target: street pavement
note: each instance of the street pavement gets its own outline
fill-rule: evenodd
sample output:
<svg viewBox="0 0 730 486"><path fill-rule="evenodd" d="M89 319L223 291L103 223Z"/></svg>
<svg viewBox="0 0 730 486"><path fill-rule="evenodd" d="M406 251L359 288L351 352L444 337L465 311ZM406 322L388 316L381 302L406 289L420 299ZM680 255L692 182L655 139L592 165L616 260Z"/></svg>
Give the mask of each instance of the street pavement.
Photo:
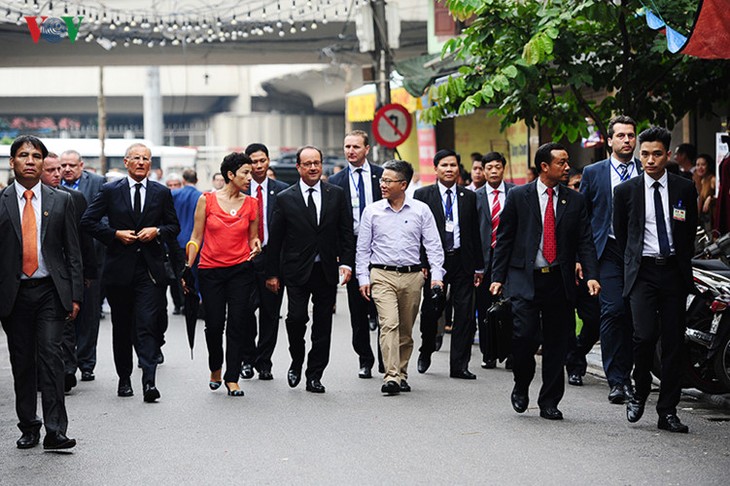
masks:
<svg viewBox="0 0 730 486"><path fill-rule="evenodd" d="M653 393L644 418L633 426L626 421L624 407L607 403L607 384L598 376L588 375L582 388L568 386L561 407L566 420L555 422L541 419L536 404L540 373L530 389L531 406L525 414L516 414L510 406L511 374L503 369L481 370L478 346L474 346L470 369L479 376L475 382L448 378L448 336L426 375L416 372L417 350L411 362L411 393L390 397L380 395L381 379L360 380L357 376L358 361L352 349L345 291L340 289L334 324L331 361L321 382L328 388L325 395L307 393L302 382L297 389L289 389L285 377L289 362L283 319L274 360L274 381L240 380L245 398L227 397L224 387L213 393L208 388L208 372L202 320L198 324L194 360L190 358L182 316L172 316L164 350L166 361L159 369L157 383L163 397L155 404L143 404L139 369L133 374L134 398L118 398L111 351L110 317L102 321L96 382L79 383L66 400L70 423L68 434L79 442L72 454L44 453L41 447L19 451L10 368L5 337L0 340L0 485L112 485L315 484L511 484L570 485L574 484L727 485L730 468L730 411L684 396L678 413L691 430L686 436L657 430Z"/></svg>

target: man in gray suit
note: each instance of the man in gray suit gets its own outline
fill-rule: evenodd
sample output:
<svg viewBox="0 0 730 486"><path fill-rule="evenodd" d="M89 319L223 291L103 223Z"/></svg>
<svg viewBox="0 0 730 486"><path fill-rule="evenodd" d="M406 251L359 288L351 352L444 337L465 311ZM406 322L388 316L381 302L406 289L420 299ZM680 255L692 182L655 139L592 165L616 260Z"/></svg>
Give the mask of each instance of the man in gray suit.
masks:
<svg viewBox="0 0 730 486"><path fill-rule="evenodd" d="M42 185L40 181L44 158L49 153L39 138L21 135L10 147L10 166L14 173L15 182L0 192L0 246L3 250L0 265L0 320L7 336L16 397L16 409L22 434L17 443L18 448L32 448L39 443L41 424L45 424L44 448L49 450L70 449L77 443L66 436L68 421L64 400L64 374L61 343L65 320L74 319L78 313L83 294L82 263L74 210L70 195ZM36 415L38 387L42 392L43 422Z"/></svg>
<svg viewBox="0 0 730 486"><path fill-rule="evenodd" d="M77 365L81 372L81 381L91 381L95 379L94 370L96 362L96 351L100 320L101 292L101 278L94 278L89 280L84 292L84 303L75 324ZM73 150L67 150L61 154L62 186L82 192L88 206L100 191L105 181L103 177L84 169L84 163L80 154ZM105 256L105 246L98 241L94 240L94 246L96 265L95 275L100 275Z"/></svg>

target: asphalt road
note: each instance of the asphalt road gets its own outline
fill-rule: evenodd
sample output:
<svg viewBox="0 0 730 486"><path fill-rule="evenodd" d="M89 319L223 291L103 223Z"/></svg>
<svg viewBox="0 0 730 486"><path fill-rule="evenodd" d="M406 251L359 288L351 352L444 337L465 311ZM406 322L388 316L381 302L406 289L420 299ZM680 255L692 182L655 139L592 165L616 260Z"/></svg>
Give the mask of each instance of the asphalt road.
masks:
<svg viewBox="0 0 730 486"><path fill-rule="evenodd" d="M0 340L0 485L72 484L76 485L277 484L536 484L544 485L587 484L727 484L730 465L730 413L686 396L681 403L680 416L691 429L687 436L657 430L653 394L644 417L637 425L627 424L624 407L608 404L606 385L599 377L588 376L584 388L568 387L560 407L566 416L562 423L540 419L536 405L539 377L531 388L531 406L525 414L517 415L510 406L511 374L503 369L481 370L476 345L470 369L479 376L475 382L448 378L448 337L426 375L418 375L412 359L411 393L393 397L380 395L380 379L357 379L357 359L351 348L346 293L340 291L334 325L331 362L322 380L328 391L323 396L305 392L303 383L291 390L284 379L289 361L283 322L274 359L274 381L240 380L246 395L242 398L227 397L224 389L208 391L207 354L200 320L194 358L190 359L182 317L172 316L165 349L166 362L158 371L158 386L163 396L157 404L143 404L139 370L133 375L134 398L116 398L116 381L111 354L110 320L102 321L96 382L80 383L66 399L70 422L68 435L79 440L73 454L44 453L41 447L23 451L15 448L18 433L6 341Z"/></svg>

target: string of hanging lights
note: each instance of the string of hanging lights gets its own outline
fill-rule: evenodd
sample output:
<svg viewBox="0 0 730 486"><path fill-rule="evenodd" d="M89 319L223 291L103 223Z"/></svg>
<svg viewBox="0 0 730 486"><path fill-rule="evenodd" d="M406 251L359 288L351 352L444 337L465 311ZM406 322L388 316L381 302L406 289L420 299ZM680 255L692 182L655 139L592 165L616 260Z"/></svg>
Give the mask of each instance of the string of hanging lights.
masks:
<svg viewBox="0 0 730 486"><path fill-rule="evenodd" d="M107 50L118 46L145 45L151 48L156 46L212 43L239 42L266 36L280 38L309 31L316 31L319 26L334 22L346 21L351 10L362 4L367 4L369 0L248 0L207 2L169 2L176 10L164 11L153 8L133 10L106 6L101 1L91 2L48 0L13 0L0 2L0 22L14 23L20 26L27 22L26 17L34 17L42 33L44 28L44 18L72 17L74 24L78 25L78 39L88 42L96 41ZM155 7L164 2L149 2Z"/></svg>

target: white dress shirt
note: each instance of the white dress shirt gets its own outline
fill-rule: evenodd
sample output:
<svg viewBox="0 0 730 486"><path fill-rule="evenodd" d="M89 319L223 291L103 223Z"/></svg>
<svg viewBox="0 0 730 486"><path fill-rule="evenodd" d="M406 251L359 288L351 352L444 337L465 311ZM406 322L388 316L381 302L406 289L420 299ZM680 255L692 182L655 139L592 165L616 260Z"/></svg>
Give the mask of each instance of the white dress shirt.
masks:
<svg viewBox="0 0 730 486"><path fill-rule="evenodd" d="M356 171L361 168L362 172L363 184L365 194L366 206L373 203L372 178L372 171L369 164L366 160L360 168L348 163L348 176L350 188L351 203L353 218L353 224L354 234L357 235L360 221L359 194L358 187L360 174Z"/></svg>
<svg viewBox="0 0 730 486"><path fill-rule="evenodd" d="M142 181L138 181L143 185L140 189L140 193L141 203L140 211L143 211L145 206L146 192L148 178L144 178ZM138 182L133 179L129 176L127 176L128 181L130 188L130 195L131 205L134 210L134 197L136 189L135 186Z"/></svg>
<svg viewBox="0 0 730 486"><path fill-rule="evenodd" d="M41 246L42 217L41 215L42 207L41 194L42 196L41 185L40 180L34 187L30 189L34 194L31 200L36 222L36 240L38 256L38 269L29 277L21 272L21 280L32 278L44 278L50 275L46 266ZM24 195L26 188L14 180L15 189L18 199L18 203L21 225L22 229L22 222L26 201Z"/></svg>
<svg viewBox="0 0 730 486"><path fill-rule="evenodd" d="M459 249L460 247L460 237L458 204L459 190L458 186L455 184L450 188L445 187L441 182L437 181L437 185L441 196L442 207L444 212L445 219L446 221L446 208L447 196L446 192L449 188L451 190L452 206L452 219L454 226L453 230L454 242L454 250Z"/></svg>
<svg viewBox="0 0 730 486"><path fill-rule="evenodd" d="M268 177L266 177L261 184L252 179L250 185L250 195L256 199L258 192L258 187L261 186L263 205L263 213L262 217L263 221L264 235L259 235L262 243L262 247L268 243L269 234L267 210L268 208Z"/></svg>
<svg viewBox="0 0 730 486"><path fill-rule="evenodd" d="M644 235L642 256L660 256L660 251L656 221L656 215L654 205L654 193L655 189L652 186L655 180L645 173L644 178L645 212L645 218ZM665 225L669 243L671 254L674 254L673 238L671 228L671 217L669 204L668 183L668 176L665 169L663 176L657 181L661 184L659 190L662 200Z"/></svg>
<svg viewBox="0 0 730 486"><path fill-rule="evenodd" d="M548 202L547 186L542 183L538 177L536 186L537 190L538 198L540 208L541 222L544 226L545 214ZM541 233L538 251L536 257L535 264L535 268L540 268L550 266L543 254L543 233ZM556 224L556 239L557 237L557 211L560 187L560 183L553 188L553 196L552 201ZM553 263L554 264L558 263L556 259Z"/></svg>
<svg viewBox="0 0 730 486"><path fill-rule="evenodd" d="M623 164L622 162L612 156L610 156L610 163L611 195L613 194L615 187L621 183L620 172L619 166ZM628 177L627 180L640 175L635 161L632 157L632 160L626 164ZM608 237L615 238L613 227L613 223L611 220Z"/></svg>
<svg viewBox="0 0 730 486"><path fill-rule="evenodd" d="M485 187L489 204L489 208L490 212L489 216L490 218L493 210L494 204L494 190L498 191L498 199L500 208L499 213L500 215L504 207L506 199L506 188L503 180L496 189L491 186L487 184Z"/></svg>
<svg viewBox="0 0 730 486"><path fill-rule="evenodd" d="M299 184L303 197L305 206L308 206L309 188L314 189L314 192L312 192L312 196L315 204L317 216L318 225L320 220L322 200L321 188L321 184L319 180L313 187L308 185L300 179Z"/></svg>

